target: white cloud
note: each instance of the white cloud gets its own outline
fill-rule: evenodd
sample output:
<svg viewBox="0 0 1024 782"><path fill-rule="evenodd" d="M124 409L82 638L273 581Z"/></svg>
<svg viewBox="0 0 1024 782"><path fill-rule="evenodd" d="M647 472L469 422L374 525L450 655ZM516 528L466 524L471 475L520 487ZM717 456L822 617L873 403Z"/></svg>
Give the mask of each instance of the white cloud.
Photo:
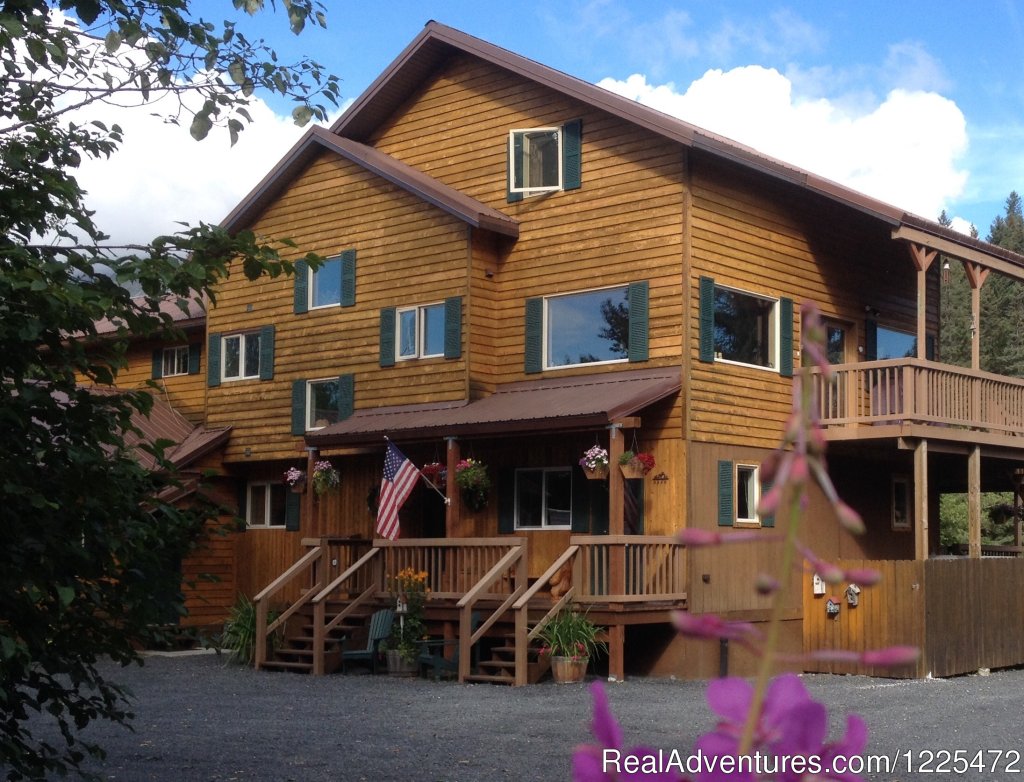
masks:
<svg viewBox="0 0 1024 782"><path fill-rule="evenodd" d="M809 99L794 93L792 82L777 71L759 66L746 66L727 71L711 70L681 93L672 83L653 85L638 73L623 81L604 79L598 85L752 147L772 157L810 171L911 212L932 219L964 190L968 173L957 165L967 149L966 119L955 103L931 91L893 89L884 99L858 109L826 98Z"/></svg>

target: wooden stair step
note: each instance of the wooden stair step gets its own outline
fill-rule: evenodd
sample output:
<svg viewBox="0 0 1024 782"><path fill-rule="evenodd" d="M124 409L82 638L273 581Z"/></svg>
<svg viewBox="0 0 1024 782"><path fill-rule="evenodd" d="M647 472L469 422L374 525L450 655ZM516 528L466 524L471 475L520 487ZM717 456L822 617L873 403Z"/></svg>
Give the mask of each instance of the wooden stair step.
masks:
<svg viewBox="0 0 1024 782"><path fill-rule="evenodd" d="M286 671L299 672L310 672L312 669L312 663L302 662L293 662L277 660L271 660L263 663L262 668L267 669L278 669Z"/></svg>
<svg viewBox="0 0 1024 782"><path fill-rule="evenodd" d="M515 680L513 676L480 674L471 674L464 680L473 683L513 684Z"/></svg>
<svg viewBox="0 0 1024 782"><path fill-rule="evenodd" d="M482 669L494 669L514 671L515 667L515 662L512 660L490 660L488 661L481 661L478 667Z"/></svg>

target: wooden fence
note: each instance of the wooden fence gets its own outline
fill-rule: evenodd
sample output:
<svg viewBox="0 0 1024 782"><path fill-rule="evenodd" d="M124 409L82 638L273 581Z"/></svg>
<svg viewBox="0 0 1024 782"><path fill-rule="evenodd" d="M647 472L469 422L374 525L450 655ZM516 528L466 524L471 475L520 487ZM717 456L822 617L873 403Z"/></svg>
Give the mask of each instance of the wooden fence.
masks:
<svg viewBox="0 0 1024 782"><path fill-rule="evenodd" d="M810 573L804 581L804 649L807 654L818 649L864 651L896 645L916 646L922 653L916 665L895 669L844 663L809 663L804 670L818 672L849 673L904 678L932 676L941 677L1024 663L1024 559L991 558L940 558L923 561L844 561L838 564L845 568L872 568L882 573L881 583L861 589L856 607L848 605L845 593L846 584L826 589L826 595L815 597ZM840 604L838 615L829 616L825 606L830 597Z"/></svg>

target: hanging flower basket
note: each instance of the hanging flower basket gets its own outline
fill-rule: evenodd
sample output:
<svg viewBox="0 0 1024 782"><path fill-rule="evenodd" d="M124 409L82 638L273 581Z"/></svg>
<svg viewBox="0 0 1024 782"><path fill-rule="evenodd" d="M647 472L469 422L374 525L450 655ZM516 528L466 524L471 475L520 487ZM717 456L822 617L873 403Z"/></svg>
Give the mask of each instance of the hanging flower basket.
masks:
<svg viewBox="0 0 1024 782"><path fill-rule="evenodd" d="M340 474L329 461L323 460L315 462L312 481L315 493L319 496L330 490L337 488L340 484Z"/></svg>
<svg viewBox="0 0 1024 782"><path fill-rule="evenodd" d="M447 470L444 464L437 462L433 462L424 465L421 469L421 474L437 489L443 493L446 489L447 479Z"/></svg>
<svg viewBox="0 0 1024 782"><path fill-rule="evenodd" d="M305 493L307 484L305 472L295 467L290 467L284 474L284 483L289 486L292 492L299 494Z"/></svg>
<svg viewBox="0 0 1024 782"><path fill-rule="evenodd" d="M593 480L602 480L607 478L609 474L609 461L607 449L595 444L584 453L579 463L587 478Z"/></svg>
<svg viewBox="0 0 1024 782"><path fill-rule="evenodd" d="M491 485L486 466L481 462L471 458L461 460L456 467L455 480L460 489L463 502L471 511L481 511L487 506L489 489Z"/></svg>
<svg viewBox="0 0 1024 782"><path fill-rule="evenodd" d="M620 470L626 479L642 479L652 470L655 465L655 461L653 455L643 452L635 452L631 450L624 452L620 458L619 463Z"/></svg>

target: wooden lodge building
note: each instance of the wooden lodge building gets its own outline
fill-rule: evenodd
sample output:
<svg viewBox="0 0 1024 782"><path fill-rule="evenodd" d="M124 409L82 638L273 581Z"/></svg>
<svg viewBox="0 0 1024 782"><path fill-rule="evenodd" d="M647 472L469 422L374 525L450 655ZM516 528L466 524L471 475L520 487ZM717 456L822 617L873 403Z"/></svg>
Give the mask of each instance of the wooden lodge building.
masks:
<svg viewBox="0 0 1024 782"><path fill-rule="evenodd" d="M203 383L163 371L168 398L209 430L230 431L215 465L223 495L237 496L244 529L231 537L230 581L235 591L258 597L265 632L267 608L281 612L269 629L311 620L308 649L280 659L321 672L331 668L332 636L386 599L387 577L410 565L429 572L431 630L460 640L460 678L469 678L471 652L494 647L493 676L523 684L529 679L527 637L552 606L551 583L571 576L569 599L609 628L608 673L705 677L751 669L743 650L680 638L669 624L672 609L764 622L769 602L754 591L754 575L776 564L771 520L757 517L761 464L780 440L797 374L818 386L835 486L868 524L861 538L843 533L820 495L807 508L805 538L819 556L852 565L869 561L887 576L849 605L844 585L815 591L811 573L796 573L784 631L786 650L915 644L924 651L919 666L896 675L943 675L1024 662L1024 557L981 557L980 492L1020 491L1024 458L1024 381L979 370L979 292L991 272L1024 280L1024 258L922 219L448 27L431 21L330 130L313 127L225 220L227 228L290 239L329 260L319 270L252 282L235 273L221 283L197 353ZM392 543L373 534L386 437L418 466L439 462L448 472L439 492L421 483L401 509L401 537ZM941 265L961 262L974 290L974 367L942 364L939 327ZM823 310L837 379L827 384L801 361L799 304L810 299ZM938 497L945 492L969 492L971 512L969 557L945 557L938 543ZM682 527L765 529L765 542L687 551L673 535ZM485 508L467 506L451 476L465 457L485 463L492 482ZM340 472L340 488L322 495L289 491L281 476L291 466L308 472L323 459ZM613 467L625 449L651 452L657 464L645 478L626 478ZM606 480L587 480L578 460L595 443L610 450L613 468Z"/></svg>

